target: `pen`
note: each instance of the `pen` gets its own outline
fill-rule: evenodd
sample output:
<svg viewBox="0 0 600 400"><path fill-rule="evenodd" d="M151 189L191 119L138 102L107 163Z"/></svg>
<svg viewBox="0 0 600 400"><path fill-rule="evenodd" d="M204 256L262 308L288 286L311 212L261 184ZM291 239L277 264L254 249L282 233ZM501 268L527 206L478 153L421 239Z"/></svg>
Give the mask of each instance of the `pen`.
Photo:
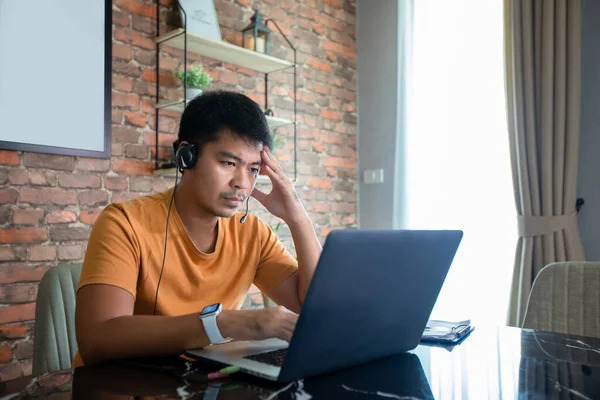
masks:
<svg viewBox="0 0 600 400"><path fill-rule="evenodd" d="M210 380L224 378L229 376L230 375L240 371L240 367L236 366L230 366L222 369L216 372L210 373L208 375L208 379Z"/></svg>

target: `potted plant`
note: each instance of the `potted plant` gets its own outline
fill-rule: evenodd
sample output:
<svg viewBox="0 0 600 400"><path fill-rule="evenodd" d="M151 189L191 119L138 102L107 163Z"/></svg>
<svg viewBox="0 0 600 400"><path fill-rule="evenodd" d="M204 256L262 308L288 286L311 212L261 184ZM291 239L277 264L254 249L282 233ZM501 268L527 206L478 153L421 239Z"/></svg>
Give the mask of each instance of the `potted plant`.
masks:
<svg viewBox="0 0 600 400"><path fill-rule="evenodd" d="M186 95L186 99L190 100L202 94L202 90L209 86L212 81L211 77L208 73L204 72L201 65L199 65L187 71L187 86L185 90ZM184 84L184 72L175 72L175 74L180 80Z"/></svg>

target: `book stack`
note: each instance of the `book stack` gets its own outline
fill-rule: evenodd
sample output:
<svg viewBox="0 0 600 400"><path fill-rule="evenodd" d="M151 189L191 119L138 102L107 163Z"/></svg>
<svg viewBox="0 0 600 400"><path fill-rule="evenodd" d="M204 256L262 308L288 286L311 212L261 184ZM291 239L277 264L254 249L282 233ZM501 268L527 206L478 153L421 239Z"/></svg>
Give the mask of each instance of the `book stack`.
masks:
<svg viewBox="0 0 600 400"><path fill-rule="evenodd" d="M421 341L424 342L431 342L443 344L457 344L467 337L474 328L471 324L470 320L459 321L455 322L435 320L429 320L423 333Z"/></svg>

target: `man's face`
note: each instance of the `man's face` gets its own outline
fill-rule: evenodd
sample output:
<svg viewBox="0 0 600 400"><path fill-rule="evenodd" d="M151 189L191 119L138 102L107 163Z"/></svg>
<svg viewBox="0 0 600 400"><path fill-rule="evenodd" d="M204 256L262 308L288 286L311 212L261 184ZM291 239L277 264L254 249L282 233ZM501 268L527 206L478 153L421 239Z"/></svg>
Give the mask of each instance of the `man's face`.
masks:
<svg viewBox="0 0 600 400"><path fill-rule="evenodd" d="M199 156L193 169L186 171L185 178L190 181L194 195L194 203L205 211L213 215L221 217L230 217L234 215L252 191L260 168L262 144L249 142L231 132L225 131L220 134L218 140L205 144L199 153Z"/></svg>

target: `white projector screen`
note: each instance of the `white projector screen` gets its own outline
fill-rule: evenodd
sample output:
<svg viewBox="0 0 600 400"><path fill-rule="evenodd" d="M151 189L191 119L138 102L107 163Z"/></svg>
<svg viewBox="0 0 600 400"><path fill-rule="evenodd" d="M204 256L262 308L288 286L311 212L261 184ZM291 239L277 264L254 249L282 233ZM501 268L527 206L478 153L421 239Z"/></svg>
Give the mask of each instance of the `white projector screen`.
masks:
<svg viewBox="0 0 600 400"><path fill-rule="evenodd" d="M0 0L0 149L5 149L58 154L108 158L111 153L111 68L112 48L111 37L112 23L111 0Z"/></svg>

